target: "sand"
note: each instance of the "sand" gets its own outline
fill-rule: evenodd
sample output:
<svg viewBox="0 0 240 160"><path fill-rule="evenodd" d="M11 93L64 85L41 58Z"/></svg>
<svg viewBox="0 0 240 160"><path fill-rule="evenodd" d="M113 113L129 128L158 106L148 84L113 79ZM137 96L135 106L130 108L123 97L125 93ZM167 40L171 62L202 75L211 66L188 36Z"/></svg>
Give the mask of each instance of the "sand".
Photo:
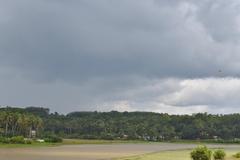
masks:
<svg viewBox="0 0 240 160"><path fill-rule="evenodd" d="M161 143L156 144L120 144L98 145L68 145L55 147L25 148L0 148L0 160L107 160L119 157L122 157L142 154L160 151L173 150L177 150L190 149L196 146L196 144L183 144ZM209 147L220 148L231 148L240 149L240 145L208 145Z"/></svg>

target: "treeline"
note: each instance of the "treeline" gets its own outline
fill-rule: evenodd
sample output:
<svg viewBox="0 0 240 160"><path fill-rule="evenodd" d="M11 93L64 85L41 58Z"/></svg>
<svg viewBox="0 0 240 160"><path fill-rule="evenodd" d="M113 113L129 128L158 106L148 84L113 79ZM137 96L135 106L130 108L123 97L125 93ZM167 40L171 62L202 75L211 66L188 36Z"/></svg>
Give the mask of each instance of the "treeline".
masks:
<svg viewBox="0 0 240 160"><path fill-rule="evenodd" d="M35 115L28 113L21 112L19 109L19 111L5 108L6 109L1 109L0 114L0 135L3 136L9 137L21 135L26 137L30 137L32 136L31 134L33 130L37 132L38 131L42 128L43 124L43 122L41 118Z"/></svg>
<svg viewBox="0 0 240 160"><path fill-rule="evenodd" d="M0 115L1 123L0 128L3 130L2 135L6 129L6 123L1 116L3 112L11 112L19 115L18 117L25 115L33 115L40 118L42 120L41 135L56 135L65 138L75 138L98 139L137 139L157 141L184 139L194 140L199 139L238 140L240 137L240 114L218 115L214 115L205 113L201 113L190 115L171 115L158 113L144 112L119 112L115 111L107 112L73 112L66 115L61 115L56 112L50 114L49 109L45 108L29 107L24 109L7 107L9 108L0 108ZM29 125L23 130L20 124L14 132L25 134L29 132ZM7 133L10 132L13 134L12 127L15 128L15 125L10 125ZM39 128L35 126L32 126L30 128Z"/></svg>

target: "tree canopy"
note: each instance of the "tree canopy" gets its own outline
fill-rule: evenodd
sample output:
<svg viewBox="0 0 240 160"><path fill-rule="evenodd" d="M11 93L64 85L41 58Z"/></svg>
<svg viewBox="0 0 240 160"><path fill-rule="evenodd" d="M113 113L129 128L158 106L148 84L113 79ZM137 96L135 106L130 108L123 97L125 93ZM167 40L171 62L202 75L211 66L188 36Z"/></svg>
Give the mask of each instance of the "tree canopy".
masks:
<svg viewBox="0 0 240 160"><path fill-rule="evenodd" d="M27 136L30 129L41 129L41 134L51 134L63 137L64 138L76 138L99 139L138 139L158 141L177 139L188 139L192 140L197 139L235 139L240 138L240 114L216 115L204 113L199 113L191 115L172 115L160 113L144 112L119 112L115 111L107 112L74 112L64 115L57 113L50 113L48 108L31 107L23 108L15 108L7 107L5 108L0 108L0 133L3 135L22 135Z"/></svg>

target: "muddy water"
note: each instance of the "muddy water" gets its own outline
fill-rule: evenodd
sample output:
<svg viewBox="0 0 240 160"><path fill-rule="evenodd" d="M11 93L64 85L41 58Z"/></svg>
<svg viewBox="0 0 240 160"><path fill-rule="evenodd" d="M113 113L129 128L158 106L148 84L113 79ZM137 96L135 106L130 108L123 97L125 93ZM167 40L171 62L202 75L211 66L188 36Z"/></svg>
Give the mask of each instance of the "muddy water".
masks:
<svg viewBox="0 0 240 160"><path fill-rule="evenodd" d="M197 145L191 144L176 144L160 143L158 144L123 144L101 145L69 145L56 147L36 148L16 148L0 149L0 160L108 160L113 158L120 157L135 155L147 153L167 150L190 149ZM240 149L240 145L209 145L209 147L221 147L230 149L231 148Z"/></svg>

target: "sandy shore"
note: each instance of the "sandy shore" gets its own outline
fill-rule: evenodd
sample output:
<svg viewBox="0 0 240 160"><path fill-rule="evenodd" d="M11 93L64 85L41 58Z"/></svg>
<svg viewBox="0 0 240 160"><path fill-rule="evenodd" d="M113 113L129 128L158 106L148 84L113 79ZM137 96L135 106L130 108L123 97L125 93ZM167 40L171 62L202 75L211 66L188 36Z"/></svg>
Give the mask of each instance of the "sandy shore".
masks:
<svg viewBox="0 0 240 160"><path fill-rule="evenodd" d="M122 144L100 145L70 145L54 147L32 148L0 148L0 160L107 160L118 157L122 157L147 153L161 151L169 150L190 149L196 146L196 144L182 144L162 143L157 144ZM217 147L226 148L235 148L240 150L240 145L207 145L210 147L219 148Z"/></svg>

